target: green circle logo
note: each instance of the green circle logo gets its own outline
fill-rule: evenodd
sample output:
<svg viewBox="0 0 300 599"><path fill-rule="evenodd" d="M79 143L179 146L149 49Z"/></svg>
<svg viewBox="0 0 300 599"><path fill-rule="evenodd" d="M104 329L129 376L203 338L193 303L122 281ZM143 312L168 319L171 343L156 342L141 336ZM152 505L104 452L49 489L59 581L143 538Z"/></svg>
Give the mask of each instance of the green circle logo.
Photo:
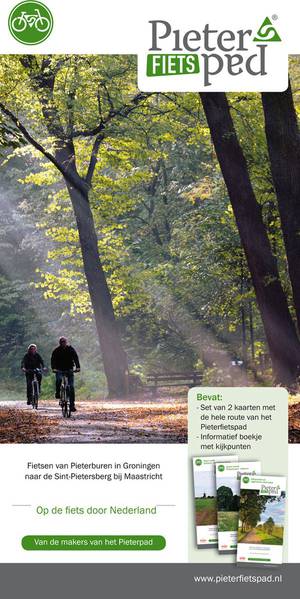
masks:
<svg viewBox="0 0 300 599"><path fill-rule="evenodd" d="M249 477L245 476L244 476L242 480L243 480L243 482L247 484L248 482L249 484L249 479L250 481Z"/></svg>
<svg viewBox="0 0 300 599"><path fill-rule="evenodd" d="M25 1L16 5L12 10L9 16L8 23L10 32L15 39L23 44L32 45L38 44L46 40L52 32L53 26L53 17L51 12L43 3L36 1Z"/></svg>
<svg viewBox="0 0 300 599"><path fill-rule="evenodd" d="M196 458L195 463L197 466L201 466L202 464L202 460L201 459L197 459Z"/></svg>
<svg viewBox="0 0 300 599"><path fill-rule="evenodd" d="M224 465L219 465L218 467L218 471L223 472L225 469Z"/></svg>

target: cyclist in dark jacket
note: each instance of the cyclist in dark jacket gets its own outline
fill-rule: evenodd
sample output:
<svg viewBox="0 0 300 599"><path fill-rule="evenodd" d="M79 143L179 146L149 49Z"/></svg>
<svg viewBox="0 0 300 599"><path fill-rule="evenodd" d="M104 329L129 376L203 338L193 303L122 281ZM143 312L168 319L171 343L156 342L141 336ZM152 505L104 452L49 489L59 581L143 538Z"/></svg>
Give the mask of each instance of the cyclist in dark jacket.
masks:
<svg viewBox="0 0 300 599"><path fill-rule="evenodd" d="M62 379L62 372L68 372L68 382L70 389L70 403L71 411L76 411L75 404L74 374L74 366L75 368L75 372L80 372L80 362L77 353L73 347L69 345L66 337L60 337L59 341L59 345L53 352L51 358L51 367L54 372L56 372L56 398L60 400L60 390Z"/></svg>
<svg viewBox="0 0 300 599"><path fill-rule="evenodd" d="M34 344L29 344L27 352L24 356L21 363L21 368L26 374L27 398L27 405L30 405L32 402L32 383L34 376L33 369L39 369L40 371L36 373L37 378L39 386L39 390L41 391L42 374L41 370L44 369L44 362L41 356L37 351L37 346Z"/></svg>

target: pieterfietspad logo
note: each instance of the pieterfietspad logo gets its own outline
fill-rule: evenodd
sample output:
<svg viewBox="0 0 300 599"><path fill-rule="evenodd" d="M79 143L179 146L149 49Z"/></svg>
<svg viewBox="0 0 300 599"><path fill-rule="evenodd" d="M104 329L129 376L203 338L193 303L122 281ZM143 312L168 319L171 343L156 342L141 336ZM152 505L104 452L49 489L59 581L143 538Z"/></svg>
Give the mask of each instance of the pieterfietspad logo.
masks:
<svg viewBox="0 0 300 599"><path fill-rule="evenodd" d="M37 1L23 1L18 4L11 10L8 21L9 30L13 37L22 44L31 45L39 44L47 39L51 33L53 28L53 17L51 12L45 4Z"/></svg>
<svg viewBox="0 0 300 599"><path fill-rule="evenodd" d="M223 82L229 89L231 84L235 87L237 82L250 83L249 89L264 78L274 83L274 77L281 80L279 86L283 86L282 67L284 63L284 51L281 37L278 31L278 15L274 14L254 23L254 27L240 27L232 28L225 26L219 27L210 22L205 22L199 26L191 21L192 27L173 25L171 21L158 19L148 21L148 47L146 53L141 61L144 65L144 74L140 73L143 90L143 84L153 89L155 85L161 90L164 85L163 81L167 81L165 89L175 89L176 85L171 80L181 82L182 88L188 87L189 83L183 83L182 76L195 76L194 81L199 83L200 89L216 88L218 84L222 90ZM197 89L196 83L192 88ZM157 84L153 81L157 77Z"/></svg>

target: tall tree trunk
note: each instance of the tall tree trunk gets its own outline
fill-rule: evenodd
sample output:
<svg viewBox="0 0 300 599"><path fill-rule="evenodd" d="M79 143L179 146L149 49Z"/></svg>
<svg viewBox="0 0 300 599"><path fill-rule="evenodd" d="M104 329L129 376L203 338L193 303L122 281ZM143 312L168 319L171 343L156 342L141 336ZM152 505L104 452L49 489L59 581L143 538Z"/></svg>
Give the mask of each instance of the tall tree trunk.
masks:
<svg viewBox="0 0 300 599"><path fill-rule="evenodd" d="M244 367L246 367L247 359L247 346L246 323L246 314L244 296L244 277L243 258L241 261L240 288L241 302L240 314L241 312L241 318L242 340L242 358Z"/></svg>
<svg viewBox="0 0 300 599"><path fill-rule="evenodd" d="M249 327L250 339L250 343L251 357L253 363L255 359L255 347L254 334L253 319L253 315L252 304L250 300L249 305Z"/></svg>
<svg viewBox="0 0 300 599"><path fill-rule="evenodd" d="M251 183L245 158L237 137L231 116L227 99L225 93L201 93L201 99L211 133L216 152L227 188L252 279L270 353L276 382L290 387L295 383L299 368L300 360L300 345L297 334L280 281L276 259L273 255L259 205L256 199Z"/></svg>
<svg viewBox="0 0 300 599"><path fill-rule="evenodd" d="M56 151L56 159L64 168L65 172L64 179L71 201L77 225L84 269L94 315L107 383L110 397L119 397L128 394L128 369L127 356L123 349L120 335L115 317L110 293L99 255L98 242L93 216L89 201L89 187L84 179L79 176L75 163L75 152L73 142L58 145Z"/></svg>
<svg viewBox="0 0 300 599"><path fill-rule="evenodd" d="M246 319L245 308L243 304L241 307L241 319L242 339L242 358L244 367L246 367L247 361L247 349L246 328Z"/></svg>
<svg viewBox="0 0 300 599"><path fill-rule="evenodd" d="M300 136L290 83L288 89L281 93L263 93L262 98L265 120L265 128L273 180L277 196L283 234L288 263L288 268L296 311L299 332L300 330Z"/></svg>
<svg viewBox="0 0 300 599"><path fill-rule="evenodd" d="M84 268L94 315L103 360L104 370L107 380L109 395L113 397L123 396L127 394L128 374L128 367L126 354L122 348L121 339L115 317L110 293L99 255L97 237L92 213L89 202L88 193L82 192L67 184L77 224Z"/></svg>

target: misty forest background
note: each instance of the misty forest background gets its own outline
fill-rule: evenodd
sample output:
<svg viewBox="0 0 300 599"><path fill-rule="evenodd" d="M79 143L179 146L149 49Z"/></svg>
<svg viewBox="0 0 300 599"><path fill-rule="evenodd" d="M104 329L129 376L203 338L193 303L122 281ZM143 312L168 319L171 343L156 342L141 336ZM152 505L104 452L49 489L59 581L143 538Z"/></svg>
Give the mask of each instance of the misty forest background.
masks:
<svg viewBox="0 0 300 599"><path fill-rule="evenodd" d="M204 384L232 384L232 360L242 360L248 383L296 385L300 361L300 140L297 119L300 109L300 57L290 58L291 89L282 94L161 94L144 95L136 88L136 58L132 56L4 56L0 57L0 398L17 398L25 389L19 363L29 343L35 342L47 365L60 334L67 335L79 354L83 370L77 379L78 395L89 399L106 393L107 385L112 395L125 395L127 370L145 380L148 373L201 370ZM53 394L53 377L44 377L45 397Z"/></svg>

